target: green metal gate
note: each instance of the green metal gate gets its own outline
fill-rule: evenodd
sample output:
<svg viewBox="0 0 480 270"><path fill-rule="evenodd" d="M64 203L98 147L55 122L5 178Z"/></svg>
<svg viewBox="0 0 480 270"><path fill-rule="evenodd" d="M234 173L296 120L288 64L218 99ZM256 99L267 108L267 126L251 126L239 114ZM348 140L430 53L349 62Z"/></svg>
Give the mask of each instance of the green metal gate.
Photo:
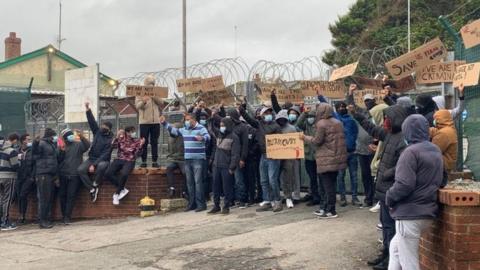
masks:
<svg viewBox="0 0 480 270"><path fill-rule="evenodd" d="M31 96L29 88L12 88L0 87L0 136L6 136L11 133L15 132L20 134L25 133L25 116L24 107L26 102L30 100Z"/></svg>

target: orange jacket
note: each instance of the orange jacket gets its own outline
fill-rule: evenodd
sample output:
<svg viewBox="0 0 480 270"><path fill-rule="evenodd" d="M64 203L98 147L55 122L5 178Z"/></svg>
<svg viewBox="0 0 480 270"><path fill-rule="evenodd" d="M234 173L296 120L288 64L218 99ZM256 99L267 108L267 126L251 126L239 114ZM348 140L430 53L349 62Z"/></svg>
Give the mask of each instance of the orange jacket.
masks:
<svg viewBox="0 0 480 270"><path fill-rule="evenodd" d="M430 135L433 143L439 147L442 153L444 164L444 166L447 171L451 171L455 169L457 158L457 154L458 142L457 133L452 117L451 113L447 110L438 110L434 115L435 127L430 129Z"/></svg>

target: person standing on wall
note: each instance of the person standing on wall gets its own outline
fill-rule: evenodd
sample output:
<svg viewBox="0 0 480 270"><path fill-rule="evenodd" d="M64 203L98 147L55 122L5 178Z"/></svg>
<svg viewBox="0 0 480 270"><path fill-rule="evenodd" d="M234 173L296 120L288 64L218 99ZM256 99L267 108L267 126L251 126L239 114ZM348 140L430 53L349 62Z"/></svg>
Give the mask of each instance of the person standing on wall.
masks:
<svg viewBox="0 0 480 270"><path fill-rule="evenodd" d="M142 155L142 162L140 167L147 167L148 146L149 142L151 146L152 163L152 167L157 168L159 167L158 160L158 140L160 133L160 124L159 120L160 114L159 105L161 105L162 101L159 97L152 97L145 96L141 97L136 97L135 101L136 109L138 110L140 130L140 137L145 139L145 143L143 144ZM155 86L155 77L152 75L148 75L144 81L144 86Z"/></svg>

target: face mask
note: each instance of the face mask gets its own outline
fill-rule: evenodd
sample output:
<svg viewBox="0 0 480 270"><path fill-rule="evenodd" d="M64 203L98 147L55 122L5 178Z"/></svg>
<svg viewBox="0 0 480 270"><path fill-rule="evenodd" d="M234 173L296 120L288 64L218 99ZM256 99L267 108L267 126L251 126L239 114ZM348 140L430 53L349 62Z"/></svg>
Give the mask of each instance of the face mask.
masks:
<svg viewBox="0 0 480 270"><path fill-rule="evenodd" d="M54 136L52 139L52 140L55 144L58 140L58 136Z"/></svg>
<svg viewBox="0 0 480 270"><path fill-rule="evenodd" d="M184 124L186 129L189 129L191 125L190 126L190 121L185 121Z"/></svg>
<svg viewBox="0 0 480 270"><path fill-rule="evenodd" d="M273 120L273 116L271 115L265 115L264 118L265 122L272 122Z"/></svg>
<svg viewBox="0 0 480 270"><path fill-rule="evenodd" d="M383 124L383 126L386 131L390 131L392 127L391 126L391 122L390 118L385 118Z"/></svg>
<svg viewBox="0 0 480 270"><path fill-rule="evenodd" d="M202 119L198 122L200 122L200 124L204 126L207 125L207 120Z"/></svg>
<svg viewBox="0 0 480 270"><path fill-rule="evenodd" d="M347 113L347 109L343 108L342 108L338 110L338 113L341 115L346 115Z"/></svg>
<svg viewBox="0 0 480 270"><path fill-rule="evenodd" d="M75 136L74 135L71 135L67 136L67 141L70 142L74 142L75 138Z"/></svg>
<svg viewBox="0 0 480 270"><path fill-rule="evenodd" d="M368 110L372 109L375 105L375 100L373 100L367 99L364 103Z"/></svg>
<svg viewBox="0 0 480 270"><path fill-rule="evenodd" d="M132 138L136 138L137 136L136 132L132 132L131 134L130 132L130 137Z"/></svg>
<svg viewBox="0 0 480 270"><path fill-rule="evenodd" d="M409 144L407 140L405 138L404 140L405 143L408 147Z"/></svg>
<svg viewBox="0 0 480 270"><path fill-rule="evenodd" d="M295 114L290 114L288 115L288 119L291 123L292 122L296 121L297 117L297 115Z"/></svg>
<svg viewBox="0 0 480 270"><path fill-rule="evenodd" d="M102 133L106 134L109 133L109 129L107 128L102 128L100 129Z"/></svg>
<svg viewBox="0 0 480 270"><path fill-rule="evenodd" d="M27 145L27 147L32 147L32 143L30 142L28 142Z"/></svg>
<svg viewBox="0 0 480 270"><path fill-rule="evenodd" d="M436 119L434 119L433 122L433 126L436 127L437 125Z"/></svg>
<svg viewBox="0 0 480 270"><path fill-rule="evenodd" d="M312 125L315 121L315 118L311 117L309 118L307 118L307 120L308 124Z"/></svg>
<svg viewBox="0 0 480 270"><path fill-rule="evenodd" d="M220 132L224 134L226 131L226 127L222 126L221 128L220 126Z"/></svg>

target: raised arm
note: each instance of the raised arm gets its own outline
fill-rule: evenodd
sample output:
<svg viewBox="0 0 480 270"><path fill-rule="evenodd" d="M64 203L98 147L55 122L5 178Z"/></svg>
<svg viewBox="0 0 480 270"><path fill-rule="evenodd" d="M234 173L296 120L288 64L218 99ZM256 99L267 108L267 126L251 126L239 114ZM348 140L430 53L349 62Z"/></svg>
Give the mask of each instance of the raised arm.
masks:
<svg viewBox="0 0 480 270"><path fill-rule="evenodd" d="M465 109L465 105L464 88L463 84L461 85L460 85L458 89L459 95L459 101L456 107L455 108L450 110L451 115L454 120L460 116L461 116L463 112Z"/></svg>
<svg viewBox="0 0 480 270"><path fill-rule="evenodd" d="M260 124L258 120L254 119L248 114L243 106L240 106L239 109L240 114L245 120L248 124L255 128L259 128Z"/></svg>
<svg viewBox="0 0 480 270"><path fill-rule="evenodd" d="M94 135L99 131L99 127L91 110L88 102L85 103L86 111L86 115L87 119L90 129Z"/></svg>
<svg viewBox="0 0 480 270"><path fill-rule="evenodd" d="M272 108L273 109L275 113L277 113L282 109L278 102L278 100L276 96L275 90L273 90L271 94L271 98Z"/></svg>
<svg viewBox="0 0 480 270"><path fill-rule="evenodd" d="M367 119L363 114L357 112L353 114L353 116L361 126L369 135L378 140L383 141L385 140L387 134L383 127L376 126Z"/></svg>

